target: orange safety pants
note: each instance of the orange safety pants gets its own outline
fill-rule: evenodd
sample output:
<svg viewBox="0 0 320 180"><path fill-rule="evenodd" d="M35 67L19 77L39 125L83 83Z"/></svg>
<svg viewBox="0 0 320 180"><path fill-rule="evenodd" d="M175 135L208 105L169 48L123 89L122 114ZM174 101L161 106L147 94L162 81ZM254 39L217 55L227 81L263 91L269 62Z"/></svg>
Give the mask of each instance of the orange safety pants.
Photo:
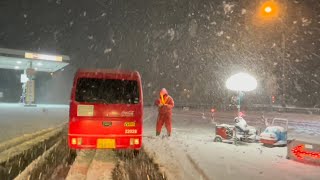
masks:
<svg viewBox="0 0 320 180"><path fill-rule="evenodd" d="M165 124L166 129L167 131L167 135L169 136L171 135L172 125L172 114L170 113L159 113L157 121L156 130L156 135L160 135L163 124Z"/></svg>

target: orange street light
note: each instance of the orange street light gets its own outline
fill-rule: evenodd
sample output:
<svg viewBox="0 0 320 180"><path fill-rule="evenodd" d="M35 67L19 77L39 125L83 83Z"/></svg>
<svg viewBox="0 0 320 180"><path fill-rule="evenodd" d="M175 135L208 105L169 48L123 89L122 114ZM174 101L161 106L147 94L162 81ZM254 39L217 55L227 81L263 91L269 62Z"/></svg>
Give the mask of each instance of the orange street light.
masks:
<svg viewBox="0 0 320 180"><path fill-rule="evenodd" d="M270 6L266 6L268 7L265 7L264 11L267 13L271 13L272 12L272 8Z"/></svg>
<svg viewBox="0 0 320 180"><path fill-rule="evenodd" d="M264 2L260 8L259 13L261 18L264 18L262 19L267 20L275 18L279 16L279 4L278 4L274 1L267 1L265 2Z"/></svg>

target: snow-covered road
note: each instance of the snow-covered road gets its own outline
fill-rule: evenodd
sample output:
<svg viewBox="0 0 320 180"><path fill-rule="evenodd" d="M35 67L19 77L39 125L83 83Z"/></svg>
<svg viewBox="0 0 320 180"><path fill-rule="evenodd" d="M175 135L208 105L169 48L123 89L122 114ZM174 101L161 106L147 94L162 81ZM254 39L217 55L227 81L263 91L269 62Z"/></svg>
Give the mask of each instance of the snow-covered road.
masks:
<svg viewBox="0 0 320 180"><path fill-rule="evenodd" d="M60 124L68 121L68 105L39 105L36 107L25 107L21 104L0 103L0 142L26 134L30 133L51 127L54 127Z"/></svg>
<svg viewBox="0 0 320 180"><path fill-rule="evenodd" d="M215 132L211 119L209 110L194 110L186 111L175 109L173 117L173 135L170 139L159 137L155 137L155 126L157 114L157 109L148 107L145 108L144 123L144 145L145 149L155 160L166 173L169 179L185 180L192 179L255 179L305 179L316 180L320 179L320 168L316 166L307 165L292 161L286 159L286 147L270 148L263 147L259 144L251 144L239 146L213 142ZM26 108L20 105L14 104L0 104L0 141L57 125L63 122L67 122L68 114L68 106L55 106L41 105L36 108ZM289 119L289 137L294 138L301 137L315 141L320 143L320 115L296 114L283 114L275 113L265 113L266 118L271 119L276 117ZM264 125L260 119L261 112L247 112L246 120L248 124L262 129ZM229 112L217 112L214 120L218 123L233 123L234 114Z"/></svg>
<svg viewBox="0 0 320 180"><path fill-rule="evenodd" d="M173 136L169 138L155 137L154 127L157 113L155 108L146 108L145 115L144 145L146 149L155 159L160 166L168 175L169 179L242 179L246 180L251 179L303 179L320 179L320 174L319 167L315 166L307 165L285 159L287 148L283 147L270 148L264 147L259 144L251 144L235 146L231 144L217 143L213 143L214 133L214 129L208 112L203 116L202 111L175 111L173 118L173 125L174 129ZM320 116L315 115L266 113L265 117L271 119L275 117L287 118L289 121L289 137L294 138L302 135L306 138L320 142ZM260 120L260 113L248 112L247 117L248 124L263 128L263 124ZM219 123L231 123L233 119L232 113L217 113L215 120ZM166 130L163 130L164 135Z"/></svg>

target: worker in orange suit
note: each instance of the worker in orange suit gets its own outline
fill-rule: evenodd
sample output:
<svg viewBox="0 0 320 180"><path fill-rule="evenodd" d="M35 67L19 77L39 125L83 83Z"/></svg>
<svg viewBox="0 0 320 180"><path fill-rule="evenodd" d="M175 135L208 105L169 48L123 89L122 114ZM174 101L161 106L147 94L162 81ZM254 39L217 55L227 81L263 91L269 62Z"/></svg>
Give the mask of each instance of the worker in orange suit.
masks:
<svg viewBox="0 0 320 180"><path fill-rule="evenodd" d="M159 110L158 116L156 128L156 136L159 136L163 125L164 123L167 131L167 135L170 136L171 136L172 122L172 110L174 106L174 101L172 97L168 95L168 93L166 89L164 87L160 92L160 97L155 101L155 105L159 106L158 107L158 112Z"/></svg>

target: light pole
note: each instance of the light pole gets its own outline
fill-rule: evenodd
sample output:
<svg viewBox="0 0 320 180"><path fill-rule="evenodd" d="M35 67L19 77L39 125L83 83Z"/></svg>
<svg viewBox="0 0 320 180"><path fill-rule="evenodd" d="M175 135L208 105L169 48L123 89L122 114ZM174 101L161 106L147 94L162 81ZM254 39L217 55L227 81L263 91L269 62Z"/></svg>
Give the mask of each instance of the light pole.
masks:
<svg viewBox="0 0 320 180"><path fill-rule="evenodd" d="M234 75L233 75L228 79L226 83L226 87L230 90L235 91L238 93L239 97L239 104L237 108L238 110L238 115L239 115L241 110L240 101L240 97L242 93L242 92L255 90L257 86L257 82L256 79L252 76L246 73L239 73Z"/></svg>
<svg viewBox="0 0 320 180"><path fill-rule="evenodd" d="M281 57L282 65L281 72L282 90L282 97L281 102L282 106L286 107L285 95L286 97L285 74L285 65L286 59L285 61L286 49L286 43L285 28L286 28L285 24L284 19L283 19L287 10L286 2L281 3L282 7L280 4L273 0L270 1L267 1L263 3L260 7L259 13L261 20L265 22L277 20L280 22L281 28ZM280 11L280 6L281 8L281 14Z"/></svg>

